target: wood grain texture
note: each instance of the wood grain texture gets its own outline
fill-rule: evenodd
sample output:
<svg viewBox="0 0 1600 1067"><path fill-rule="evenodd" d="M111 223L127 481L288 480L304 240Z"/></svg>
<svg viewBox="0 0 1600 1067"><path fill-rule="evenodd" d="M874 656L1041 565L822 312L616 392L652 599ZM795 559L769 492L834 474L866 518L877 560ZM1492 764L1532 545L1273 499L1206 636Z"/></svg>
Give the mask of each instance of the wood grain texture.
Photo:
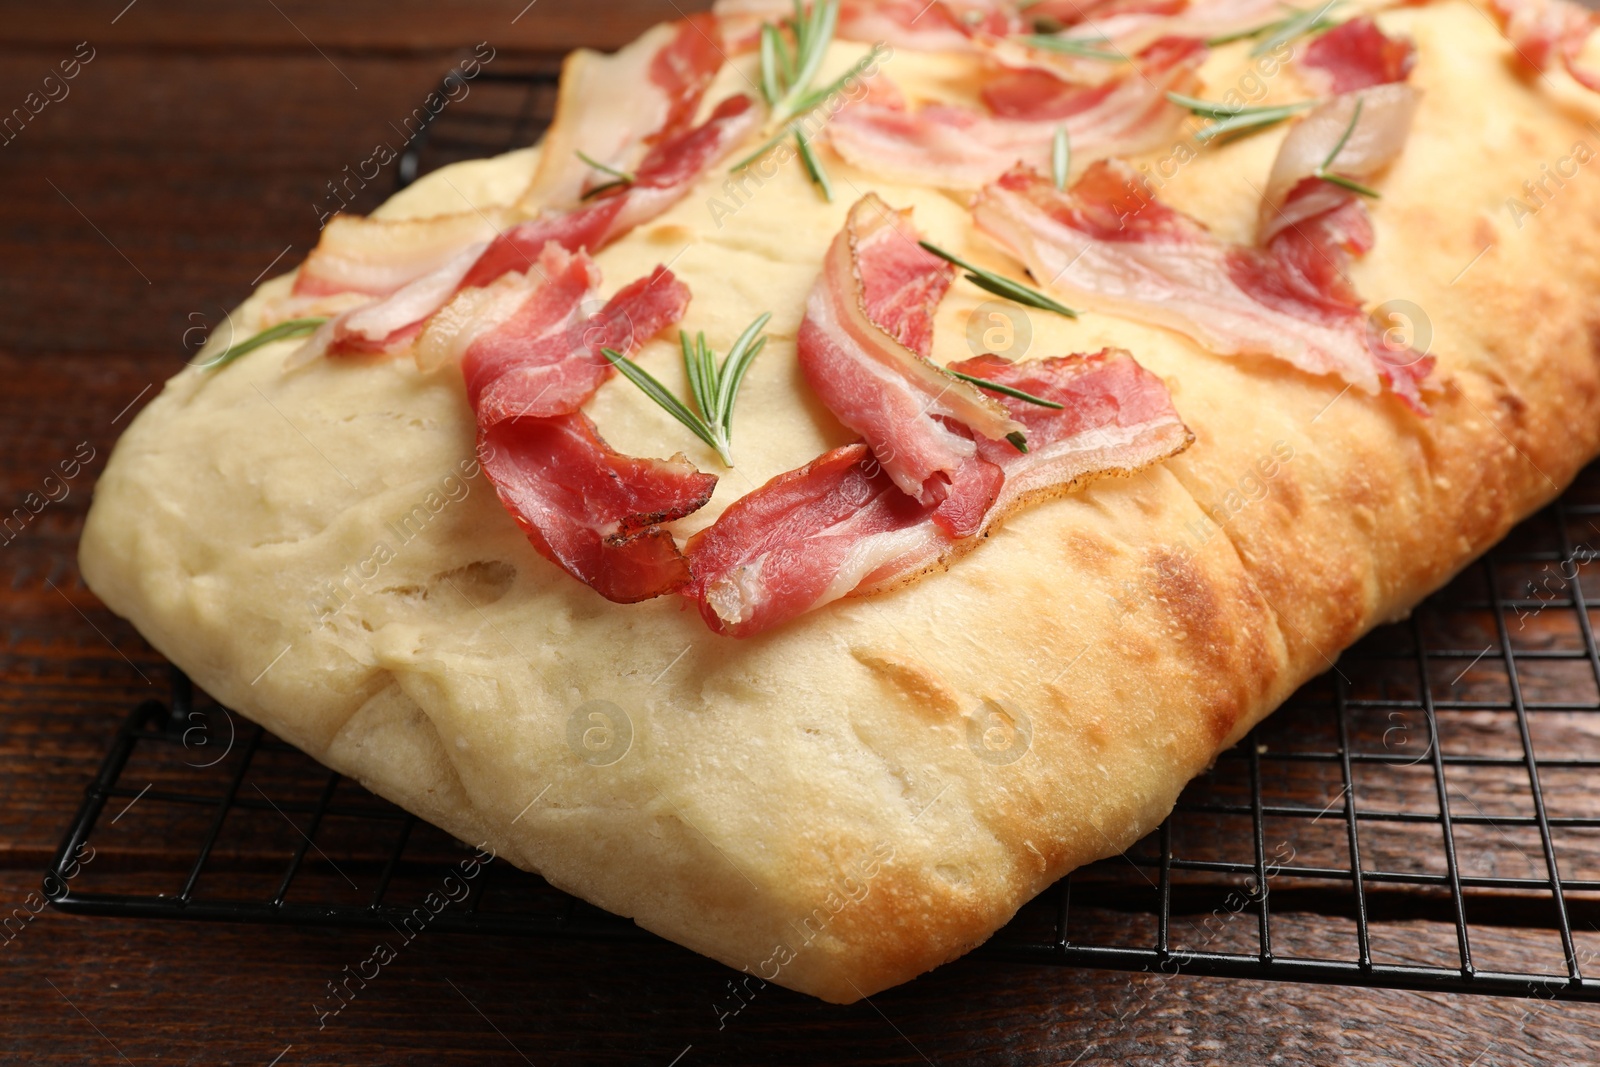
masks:
<svg viewBox="0 0 1600 1067"><path fill-rule="evenodd" d="M315 197L344 166L363 158L424 95L460 50L506 26L507 52L618 42L672 11L666 0L597 4L541 0L510 28L521 3L296 3L208 5L141 0L112 25L123 0L71 8L0 3L0 107L19 100L77 40L94 39L100 51L62 100L0 151L0 395L0 503L7 514L85 442L94 453L67 493L0 545L0 908L25 907L115 728L134 703L160 693L160 659L82 587L73 558L89 489L119 431L183 358L186 329L214 325L281 251L290 262L316 239ZM45 911L0 948L0 1063L124 1063L368 1064L568 1063L793 1064L1559 1064L1594 1062L1600 1049L1600 1008L1571 1005L1017 967L970 958L853 1008L834 1008L770 987L720 1030L714 1005L726 998L727 970L663 942L618 946L424 935L323 1030L313 1008L332 979L370 954L373 934L77 918ZM1310 916L1295 924L1295 951L1348 954L1348 923ZM1476 949L1507 967L1534 952L1522 930L1474 928ZM108 840L108 858L157 870L177 855L134 843ZM1388 863L1423 845L1400 835L1373 848ZM1385 926L1390 951L1420 951L1399 922ZM1244 921L1229 924L1215 947L1246 944ZM1492 783L1472 792L1478 803L1518 799ZM1463 743L1499 727L1463 723ZM1297 784L1307 796L1333 787L1311 779Z"/></svg>

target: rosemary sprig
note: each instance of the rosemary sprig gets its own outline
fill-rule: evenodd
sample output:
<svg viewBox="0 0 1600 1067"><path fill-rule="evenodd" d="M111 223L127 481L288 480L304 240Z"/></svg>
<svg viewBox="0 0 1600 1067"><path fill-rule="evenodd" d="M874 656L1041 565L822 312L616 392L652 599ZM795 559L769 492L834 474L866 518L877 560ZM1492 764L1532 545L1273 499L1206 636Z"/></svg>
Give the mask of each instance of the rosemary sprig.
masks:
<svg viewBox="0 0 1600 1067"><path fill-rule="evenodd" d="M1070 141L1067 126L1061 125L1055 132L1052 148L1052 175L1056 188L1063 191L1067 188L1071 163L1071 152Z"/></svg>
<svg viewBox="0 0 1600 1067"><path fill-rule="evenodd" d="M1350 178L1332 173L1329 169L1347 144L1360 120L1365 98L1357 96L1351 120L1331 152L1313 174L1317 178L1335 185L1374 199L1381 198L1381 194L1376 190Z"/></svg>
<svg viewBox="0 0 1600 1067"><path fill-rule="evenodd" d="M1051 409L1060 410L1064 408L1063 404L1036 396L1019 389L989 380L945 368L945 373L983 389L995 392Z"/></svg>
<svg viewBox="0 0 1600 1067"><path fill-rule="evenodd" d="M583 162L590 167L612 177L613 180L595 186L583 193L580 199L587 200L614 189L630 186L637 181L636 174L613 167L594 159L579 149L574 153Z"/></svg>
<svg viewBox="0 0 1600 1067"><path fill-rule="evenodd" d="M303 336L311 333L328 321L325 316L289 320L267 329L242 342L231 346L213 361L204 365L206 369L214 371L259 348L276 341Z"/></svg>
<svg viewBox="0 0 1600 1067"><path fill-rule="evenodd" d="M832 202L834 197L831 183L815 154L805 133L797 127L795 133L800 157L812 181L817 185L828 202Z"/></svg>
<svg viewBox="0 0 1600 1067"><path fill-rule="evenodd" d="M1128 57L1112 47L1099 47L1093 39L1073 38L1044 34L1022 35L1022 42L1032 47L1078 57L1096 59L1111 62L1129 62ZM1111 42L1102 38L1102 42L1108 46Z"/></svg>
<svg viewBox="0 0 1600 1067"><path fill-rule="evenodd" d="M794 11L788 25L795 41L791 52L780 29L772 24L762 25L759 46L761 92L771 110L770 123L780 127L777 133L756 151L729 168L736 172L761 158L777 144L792 135L807 173L830 203L833 198L832 186L798 120L855 74L854 70L819 90L811 87L836 31L840 0L817 0L808 15L801 0L793 0Z"/></svg>
<svg viewBox="0 0 1600 1067"><path fill-rule="evenodd" d="M760 316L746 328L719 365L702 331L691 341L686 331L680 331L680 341L691 394L698 411L692 410L675 396L657 379L624 355L610 348L601 351L619 371L666 411L717 452L723 463L731 469L731 416L743 379L755 357L764 349L768 338L759 335L772 316L767 313Z"/></svg>
<svg viewBox="0 0 1600 1067"><path fill-rule="evenodd" d="M1280 30L1297 15L1271 22L1249 29L1227 33L1206 39L1206 44L1210 47L1216 47L1238 41L1257 37L1264 33ZM1335 20L1328 18L1321 18L1305 29L1304 33L1316 33L1338 24Z"/></svg>
<svg viewBox="0 0 1600 1067"><path fill-rule="evenodd" d="M1253 45L1249 51L1250 56L1260 56L1273 51L1292 40L1315 30L1319 23L1327 22L1327 15L1341 0L1329 0L1315 9L1293 9L1296 13L1276 24L1276 28L1270 35Z"/></svg>
<svg viewBox="0 0 1600 1067"><path fill-rule="evenodd" d="M922 248L966 271L965 278L986 291L1024 305L1056 313L1069 318L1077 318L1078 312L1029 287L979 267L927 241L918 241Z"/></svg>
<svg viewBox="0 0 1600 1067"><path fill-rule="evenodd" d="M1314 106L1317 101L1309 100L1283 105L1259 106L1233 105L1205 100L1169 91L1166 95L1168 100L1202 118L1210 119L1212 123L1197 130L1194 137L1201 142L1224 136L1262 129L1282 121L1301 111Z"/></svg>

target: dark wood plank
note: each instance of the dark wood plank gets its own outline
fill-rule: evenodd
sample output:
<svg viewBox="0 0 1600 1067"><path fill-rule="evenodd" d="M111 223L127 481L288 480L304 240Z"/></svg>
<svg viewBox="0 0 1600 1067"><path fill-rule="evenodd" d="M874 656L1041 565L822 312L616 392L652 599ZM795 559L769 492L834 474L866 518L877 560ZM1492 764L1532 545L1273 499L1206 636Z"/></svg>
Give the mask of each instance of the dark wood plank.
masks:
<svg viewBox="0 0 1600 1067"><path fill-rule="evenodd" d="M48 6L8 0L0 4L0 25L5 25L7 45L65 49L83 40L110 45L196 52L221 48L304 51L309 41L325 52L400 52L433 53L456 44L488 41L498 48L528 52L559 52L580 46L611 48L629 41L649 25L710 7L709 0L604 0L603 7L592 0L454 0L400 0L384 5L319 3L314 0L276 0L275 4L194 0L101 0L68 6Z"/></svg>

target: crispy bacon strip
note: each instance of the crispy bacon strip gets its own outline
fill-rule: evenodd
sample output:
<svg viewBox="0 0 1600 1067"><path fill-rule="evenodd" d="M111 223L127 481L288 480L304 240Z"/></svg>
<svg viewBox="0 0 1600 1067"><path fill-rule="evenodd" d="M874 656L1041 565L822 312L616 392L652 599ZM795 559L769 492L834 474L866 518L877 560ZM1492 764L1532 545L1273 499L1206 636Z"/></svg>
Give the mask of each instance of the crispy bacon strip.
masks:
<svg viewBox="0 0 1600 1067"><path fill-rule="evenodd" d="M1582 52L1597 23L1597 15L1568 0L1491 0L1489 6L1522 63L1535 71L1546 72L1559 60L1573 78L1588 89L1600 91L1600 73L1579 64Z"/></svg>
<svg viewBox="0 0 1600 1067"><path fill-rule="evenodd" d="M1382 357L1372 346L1372 326L1358 298L1341 276L1346 256L1370 248L1370 232L1362 209L1317 215L1314 226L1290 227L1267 250L1231 245L1215 237L1201 223L1157 201L1140 174L1123 162L1098 162L1066 193L1032 171L1017 169L981 192L974 209L979 227L1013 252L1051 289L1076 303L1168 327L1220 354L1271 354L1312 375L1334 375L1375 395L1384 381L1413 408L1421 407L1414 383L1431 369L1431 362Z"/></svg>
<svg viewBox="0 0 1600 1067"><path fill-rule="evenodd" d="M484 286L507 271L523 271L547 242L554 240L570 250L585 248L595 252L641 223L655 217L683 198L701 174L728 154L760 126L761 115L749 96L737 95L723 101L704 124L665 139L649 152L635 173L637 181L572 211L554 213L516 225L496 238L463 282L468 286Z"/></svg>
<svg viewBox="0 0 1600 1067"><path fill-rule="evenodd" d="M693 512L710 500L717 478L697 471L681 454L667 460L641 459L618 454L600 438L592 421L578 412L555 417L507 419L480 430L478 448L481 464L505 506L539 552L609 600L630 604L674 591L689 581L690 573L685 557L663 524Z"/></svg>
<svg viewBox="0 0 1600 1067"><path fill-rule="evenodd" d="M585 187L606 179L578 157L578 151L617 169L632 171L643 147L682 132L692 120L708 86L722 66L724 52L717 20L709 14L699 14L654 28L615 54L603 55L587 50L574 51L564 63L554 121L544 142L538 168L517 206L526 214L575 208Z"/></svg>
<svg viewBox="0 0 1600 1067"><path fill-rule="evenodd" d="M1416 50L1410 38L1392 38L1384 34L1370 16L1360 16L1345 22L1308 42L1300 62L1302 70L1321 94L1342 94L1381 85L1406 81L1415 62Z"/></svg>
<svg viewBox="0 0 1600 1067"><path fill-rule="evenodd" d="M862 434L896 485L921 503L938 509L939 520L964 533L993 499L999 478L976 460L977 449L971 435L1001 439L1022 429L1002 405L929 362L933 311L954 275L948 263L920 249L907 212L894 212L872 193L854 206L845 227L830 246L821 275L810 296L797 341L801 369L815 393L843 424Z"/></svg>
<svg viewBox="0 0 1600 1067"><path fill-rule="evenodd" d="M864 443L831 451L801 469L781 475L734 503L713 525L689 540L689 555L694 577L684 594L696 600L704 620L714 631L739 638L758 634L844 596L865 596L906 583L971 549L1010 513L1029 502L1065 493L1097 477L1132 473L1183 450L1193 439L1173 408L1166 387L1125 353L1108 351L1085 357L1062 357L1015 365L994 356L965 361L955 368L1062 403L1060 412L1006 397L1002 402L1027 427L1032 448L1024 455L1002 442L978 441L979 452L1002 473L1004 484L970 535L957 537L935 520L934 509L902 494Z"/></svg>
<svg viewBox="0 0 1600 1067"><path fill-rule="evenodd" d="M1168 101L1165 92L1194 92L1205 47L1194 40L1170 39L1158 43L1139 58L1138 68L1119 80L1092 87L1072 85L1043 70L1004 71L987 83L983 95L991 114L956 106L929 103L913 112L884 103L863 102L843 109L826 130L834 150L852 163L901 180L950 188L976 189L996 179L1017 163L1048 169L1057 129L1066 127L1075 163L1145 151L1167 143L1176 135L1185 113Z"/></svg>

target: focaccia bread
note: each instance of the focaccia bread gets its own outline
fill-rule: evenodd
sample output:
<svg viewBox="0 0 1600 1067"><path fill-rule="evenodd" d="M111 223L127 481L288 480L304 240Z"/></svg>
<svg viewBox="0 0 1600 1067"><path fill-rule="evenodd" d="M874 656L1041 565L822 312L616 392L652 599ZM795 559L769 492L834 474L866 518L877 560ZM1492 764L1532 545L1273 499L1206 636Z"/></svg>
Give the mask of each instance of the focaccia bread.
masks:
<svg viewBox="0 0 1600 1067"><path fill-rule="evenodd" d="M1195 443L1173 459L1020 509L942 572L873 596L842 599L746 640L715 634L679 596L612 604L540 555L501 503L474 454L477 424L457 365L421 370L412 357L327 358L288 368L299 342L274 343L222 368L186 368L126 431L97 487L80 554L90 588L216 698L386 798L582 898L729 965L831 1001L847 1002L908 979L983 942L1030 898L1077 866L1126 848L1161 822L1186 782L1369 628L1397 618L1565 486L1600 444L1600 185L1578 171L1600 147L1597 100L1560 70L1532 77L1493 24L1465 0L1379 12L1383 30L1415 39L1418 104L1407 143L1367 202L1376 240L1349 275L1368 305L1404 301L1432 358L1423 416L1396 398L1263 356L1221 355L1134 315L1025 313L1029 358L1123 348L1164 382ZM854 439L807 388L794 342L825 255L856 200L873 191L942 248L1020 279L1020 266L973 225L967 194L884 174L821 148L836 196L826 201L796 159L731 192L726 164L708 168L685 197L595 254L606 296L664 262L693 295L682 324L725 348L760 313L773 315L736 407L733 469L627 380L611 377L584 409L621 454L687 459L720 477L710 504L669 526L680 542L760 485ZM1269 172L1288 125L1203 149L1162 179L1159 198L1232 242L1251 242ZM510 210L548 157L528 149L427 175L379 212L392 219ZM881 66L909 97L971 103L989 68L969 53L898 48ZM970 358L997 298L958 280L935 311L932 361ZM1211 49L1192 95L1217 100L1261 70L1245 40ZM232 316L239 338L281 319L294 276L270 280ZM689 395L675 337L659 336L632 357L679 396ZM757 78L755 53L730 49L700 112ZM840 39L829 48L818 85L851 69L872 45ZM1275 102L1306 96L1289 70L1269 78Z"/></svg>

